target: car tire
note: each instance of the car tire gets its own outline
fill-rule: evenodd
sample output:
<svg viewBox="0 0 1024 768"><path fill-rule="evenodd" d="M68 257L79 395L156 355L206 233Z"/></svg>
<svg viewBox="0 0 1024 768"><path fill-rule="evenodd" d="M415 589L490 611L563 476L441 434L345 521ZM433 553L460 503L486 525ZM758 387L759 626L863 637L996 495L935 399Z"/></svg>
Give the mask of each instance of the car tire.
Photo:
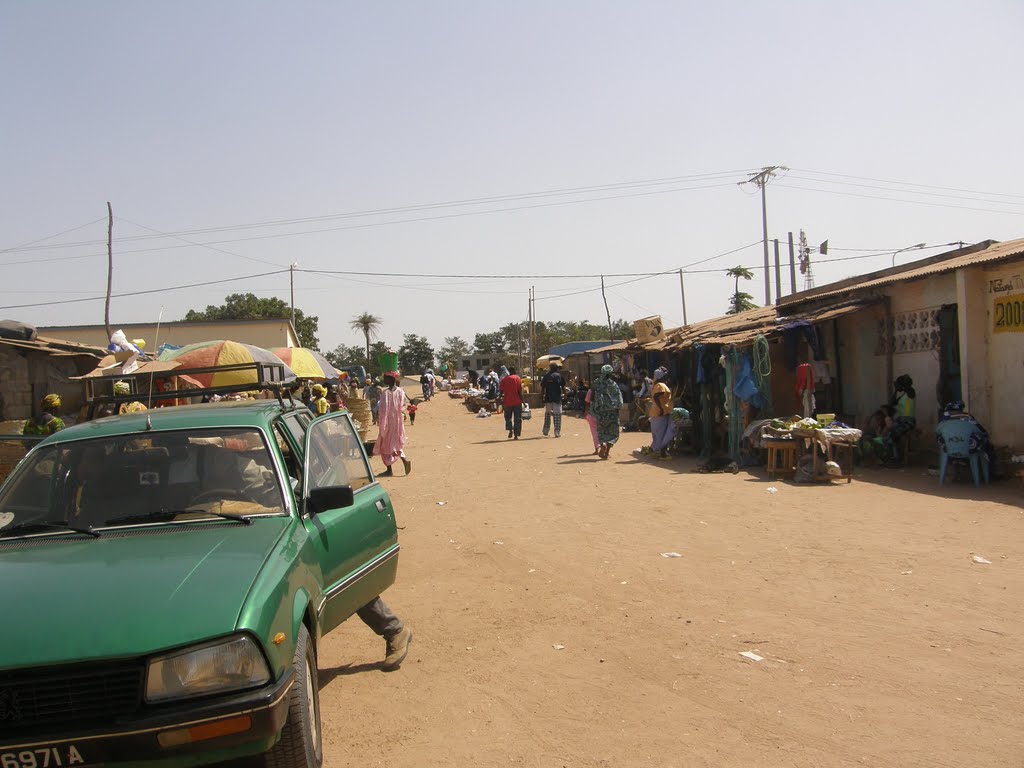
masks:
<svg viewBox="0 0 1024 768"><path fill-rule="evenodd" d="M310 636L305 626L300 624L293 664L296 678L288 695L289 706L287 718L278 743L263 756L263 768L321 768L323 764L322 738L316 656Z"/></svg>

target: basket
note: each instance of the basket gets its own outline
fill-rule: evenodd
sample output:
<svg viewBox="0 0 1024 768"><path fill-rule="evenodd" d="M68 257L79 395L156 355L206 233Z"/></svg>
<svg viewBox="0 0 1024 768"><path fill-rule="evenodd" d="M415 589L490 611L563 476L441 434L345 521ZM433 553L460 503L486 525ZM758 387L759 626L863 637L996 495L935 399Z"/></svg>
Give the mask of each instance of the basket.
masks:
<svg viewBox="0 0 1024 768"><path fill-rule="evenodd" d="M383 353L378 356L378 362L383 372L398 370L399 365L399 357L397 353Z"/></svg>

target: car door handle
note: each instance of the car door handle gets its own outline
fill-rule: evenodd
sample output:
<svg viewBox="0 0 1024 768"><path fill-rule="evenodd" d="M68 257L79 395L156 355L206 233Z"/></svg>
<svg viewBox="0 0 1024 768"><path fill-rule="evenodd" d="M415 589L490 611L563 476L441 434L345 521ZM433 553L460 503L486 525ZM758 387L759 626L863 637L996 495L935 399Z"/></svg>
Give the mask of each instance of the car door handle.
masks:
<svg viewBox="0 0 1024 768"><path fill-rule="evenodd" d="M379 499L375 503L378 512L382 513L386 512L387 506L383 500Z"/></svg>

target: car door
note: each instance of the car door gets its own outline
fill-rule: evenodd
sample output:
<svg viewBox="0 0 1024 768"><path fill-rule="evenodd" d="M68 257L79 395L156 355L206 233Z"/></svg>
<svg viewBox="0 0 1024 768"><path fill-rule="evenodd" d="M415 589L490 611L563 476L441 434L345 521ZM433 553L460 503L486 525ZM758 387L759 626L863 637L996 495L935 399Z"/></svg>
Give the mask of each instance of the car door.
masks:
<svg viewBox="0 0 1024 768"><path fill-rule="evenodd" d="M333 486L351 486L354 503L346 508L320 510L313 514L304 514L303 520L323 573L324 600L320 615L322 631L326 632L339 624L393 583L397 569L398 542L393 508L385 491L373 478L361 441L347 413L325 415L313 421L306 430L303 471L304 512L310 513L308 497L314 489Z"/></svg>

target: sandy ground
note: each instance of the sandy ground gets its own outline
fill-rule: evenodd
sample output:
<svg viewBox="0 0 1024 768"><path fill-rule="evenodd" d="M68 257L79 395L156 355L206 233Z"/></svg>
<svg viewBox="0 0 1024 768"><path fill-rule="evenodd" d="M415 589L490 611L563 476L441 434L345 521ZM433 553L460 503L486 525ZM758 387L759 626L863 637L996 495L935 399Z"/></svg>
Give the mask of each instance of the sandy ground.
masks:
<svg viewBox="0 0 1024 768"><path fill-rule="evenodd" d="M326 766L340 766L861 766L1024 766L1024 683L1019 644L1024 636L1024 492L1009 483L980 490L963 483L942 488L921 469L869 470L852 484L810 487L767 481L764 474L694 475L692 458L650 463L630 454L650 436L625 433L607 463L594 458L586 422L566 416L561 439L542 438L540 414L526 424L522 441L506 440L502 418L477 419L443 393L421 407L406 450L414 463L412 475L384 479L398 509L402 552L398 584L384 596L415 632L411 653L398 673L380 672L383 644L355 618L324 639L320 659ZM985 556L992 564L972 563L972 552Z"/></svg>

